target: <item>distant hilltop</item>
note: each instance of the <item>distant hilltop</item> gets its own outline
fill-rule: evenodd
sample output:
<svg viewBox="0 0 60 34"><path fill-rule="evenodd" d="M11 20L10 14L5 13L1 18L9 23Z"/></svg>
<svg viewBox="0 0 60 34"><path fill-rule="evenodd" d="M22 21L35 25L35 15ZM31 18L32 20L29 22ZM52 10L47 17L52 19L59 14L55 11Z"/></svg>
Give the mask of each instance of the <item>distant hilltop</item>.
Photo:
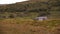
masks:
<svg viewBox="0 0 60 34"><path fill-rule="evenodd" d="M7 5L5 4L0 4L1 5Z"/></svg>
<svg viewBox="0 0 60 34"><path fill-rule="evenodd" d="M30 3L39 2L48 2L50 0L28 0L30 1L19 2L15 2L18 4L22 4L25 3L23 4L27 3L26 4Z"/></svg>
<svg viewBox="0 0 60 34"><path fill-rule="evenodd" d="M11 4L17 4L15 3L20 4L30 3L37 2L48 2L50 0L30 0L28 1L19 2L13 3ZM8 4L0 4L0 6L3 5L10 5Z"/></svg>

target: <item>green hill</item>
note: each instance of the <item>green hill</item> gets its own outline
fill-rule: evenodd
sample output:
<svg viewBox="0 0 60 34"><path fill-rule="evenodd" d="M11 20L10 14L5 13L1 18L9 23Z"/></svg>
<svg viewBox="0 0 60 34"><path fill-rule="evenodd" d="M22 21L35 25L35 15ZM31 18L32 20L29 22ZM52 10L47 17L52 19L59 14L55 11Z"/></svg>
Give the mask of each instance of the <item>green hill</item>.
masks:
<svg viewBox="0 0 60 34"><path fill-rule="evenodd" d="M33 15L35 18L37 16L42 14L46 14L47 16L50 15L49 17L54 17L52 16L56 17L56 16L60 17L59 15L60 13L60 8L59 10L60 6L60 0L46 0L44 3L44 0L40 1L42 0L35 0L37 1L31 0L30 1L22 2L20 4L20 2L13 4L6 5L0 6L0 13L5 15L6 11L9 16L10 14L14 13L12 14L16 16L18 15L21 16L21 11L23 14L22 15L23 17L28 16L32 16ZM33 14L31 14L32 12ZM7 15L6 14L6 16L7 16ZM16 14L16 15L15 15L15 14ZM36 15L36 16L35 16L35 15Z"/></svg>

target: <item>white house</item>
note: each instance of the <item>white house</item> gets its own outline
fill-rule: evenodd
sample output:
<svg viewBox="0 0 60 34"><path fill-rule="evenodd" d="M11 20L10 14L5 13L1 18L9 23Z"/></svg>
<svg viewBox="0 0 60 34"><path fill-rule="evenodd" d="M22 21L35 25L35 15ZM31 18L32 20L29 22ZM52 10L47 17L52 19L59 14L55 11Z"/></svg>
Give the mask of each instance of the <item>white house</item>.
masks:
<svg viewBox="0 0 60 34"><path fill-rule="evenodd" d="M48 19L47 16L39 16L41 17L37 17L33 20L44 21L42 20L47 20Z"/></svg>

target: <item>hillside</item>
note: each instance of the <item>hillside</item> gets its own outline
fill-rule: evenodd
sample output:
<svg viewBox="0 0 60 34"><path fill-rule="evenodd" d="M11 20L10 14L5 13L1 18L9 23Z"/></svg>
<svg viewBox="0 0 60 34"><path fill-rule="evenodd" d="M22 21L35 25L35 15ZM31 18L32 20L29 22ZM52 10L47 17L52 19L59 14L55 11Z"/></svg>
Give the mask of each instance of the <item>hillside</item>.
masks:
<svg viewBox="0 0 60 34"><path fill-rule="evenodd" d="M38 16L38 15L41 15L41 14L46 14L47 16L50 15L49 17L53 17L54 16L55 18L59 18L60 17L59 14L60 14L60 9L59 8L60 8L60 0L46 0L46 2L43 1L43 0L36 0L35 2L34 0L26 1L26 2L22 2L20 3L20 2L16 3L15 4L3 5L3 6L0 6L0 13L4 14L5 15L5 12L7 12L8 15L10 15L11 13L15 13L13 15L18 16L19 15L19 16L24 16L24 17L27 16L28 17L28 16L33 16L34 17ZM31 13L34 13L35 15L32 14L32 15L31 15ZM56 17L56 16L59 16L59 17ZM22 12L23 14L20 13ZM10 12L12 12L10 13ZM37 15L35 16L35 15ZM17 13L16 12L17 12ZM9 14L8 13L9 13ZM7 16L7 15L6 15Z"/></svg>
<svg viewBox="0 0 60 34"><path fill-rule="evenodd" d="M2 5L0 7L0 34L60 34L60 0L31 0L29 1L23 2L19 2L14 4ZM47 20L44 19L43 21L37 20L39 19L33 19L39 16L41 16L42 15L47 16Z"/></svg>

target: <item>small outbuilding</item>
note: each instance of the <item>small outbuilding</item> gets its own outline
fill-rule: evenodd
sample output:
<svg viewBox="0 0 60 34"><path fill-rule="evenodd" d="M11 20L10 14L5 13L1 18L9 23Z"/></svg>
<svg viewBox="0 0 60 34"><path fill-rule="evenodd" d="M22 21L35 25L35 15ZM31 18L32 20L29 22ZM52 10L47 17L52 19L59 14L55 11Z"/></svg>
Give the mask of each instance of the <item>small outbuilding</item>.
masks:
<svg viewBox="0 0 60 34"><path fill-rule="evenodd" d="M42 21L47 20L49 18L44 14L41 15L36 17L35 20Z"/></svg>
<svg viewBox="0 0 60 34"><path fill-rule="evenodd" d="M47 20L47 16L39 16L41 17L36 17L36 19L40 21Z"/></svg>

